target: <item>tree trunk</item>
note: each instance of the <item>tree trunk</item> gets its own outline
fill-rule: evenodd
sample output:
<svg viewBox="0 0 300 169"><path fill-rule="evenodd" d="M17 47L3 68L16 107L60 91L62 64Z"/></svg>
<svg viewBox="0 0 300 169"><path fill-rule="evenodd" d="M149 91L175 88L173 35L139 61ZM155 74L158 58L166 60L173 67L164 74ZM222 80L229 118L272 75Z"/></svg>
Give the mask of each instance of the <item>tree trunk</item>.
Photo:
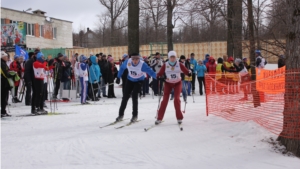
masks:
<svg viewBox="0 0 300 169"><path fill-rule="evenodd" d="M286 18L287 27L286 60L286 68L287 72L286 74L285 89L285 93L284 100L285 100L283 116L284 116L283 123L283 129L278 139L286 148L289 151L300 157L300 94L299 90L300 82L300 70L299 72L300 64L300 4L299 0L286 0L286 8L287 20Z"/></svg>
<svg viewBox="0 0 300 169"><path fill-rule="evenodd" d="M174 50L173 49L173 29L174 27L172 22L173 12L173 7L172 0L167 0L167 37L168 51Z"/></svg>
<svg viewBox="0 0 300 169"><path fill-rule="evenodd" d="M233 56L234 51L232 50L234 50L233 35L233 8L232 10L233 2L235 0L228 0L227 3L228 3L227 6L227 53L229 56Z"/></svg>
<svg viewBox="0 0 300 169"><path fill-rule="evenodd" d="M228 25L227 36L227 53L229 56L233 56L236 58L242 58L242 0L228 0L227 15L228 19L227 20Z"/></svg>
<svg viewBox="0 0 300 169"><path fill-rule="evenodd" d="M139 53L139 1L137 0L129 0L128 9L128 52L129 54L134 53Z"/></svg>
<svg viewBox="0 0 300 169"><path fill-rule="evenodd" d="M249 34L250 48L249 52L249 56L251 64L251 65L255 65L255 47L254 30L254 25L253 8L252 0L247 0L248 10L248 18ZM254 107L256 107L260 106L260 100L258 91L256 89L256 83L252 83L251 87L251 91L253 95L253 99ZM256 80L256 70L254 66L252 66L251 69L251 80L254 81Z"/></svg>

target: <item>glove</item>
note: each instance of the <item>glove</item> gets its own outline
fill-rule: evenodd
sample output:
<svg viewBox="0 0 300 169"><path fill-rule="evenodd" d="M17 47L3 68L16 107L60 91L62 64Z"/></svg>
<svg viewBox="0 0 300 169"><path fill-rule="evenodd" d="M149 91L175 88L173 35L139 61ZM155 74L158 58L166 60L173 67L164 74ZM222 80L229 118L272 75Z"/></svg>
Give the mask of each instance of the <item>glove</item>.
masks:
<svg viewBox="0 0 300 169"><path fill-rule="evenodd" d="M161 77L156 78L160 81L164 82L165 80L165 78Z"/></svg>
<svg viewBox="0 0 300 169"><path fill-rule="evenodd" d="M120 84L120 78L117 78L116 83L119 84Z"/></svg>

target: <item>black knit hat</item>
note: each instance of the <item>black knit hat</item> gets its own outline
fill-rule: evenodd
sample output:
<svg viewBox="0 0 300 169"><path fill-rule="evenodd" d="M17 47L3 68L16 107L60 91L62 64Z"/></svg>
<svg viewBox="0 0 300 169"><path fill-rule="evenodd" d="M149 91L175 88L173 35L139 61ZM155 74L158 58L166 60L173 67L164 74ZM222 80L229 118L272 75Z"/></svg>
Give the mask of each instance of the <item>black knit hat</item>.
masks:
<svg viewBox="0 0 300 169"><path fill-rule="evenodd" d="M180 56L180 61L181 59L185 59L187 58L183 55Z"/></svg>
<svg viewBox="0 0 300 169"><path fill-rule="evenodd" d="M62 57L63 57L63 54L62 53L58 53L57 56L57 58Z"/></svg>

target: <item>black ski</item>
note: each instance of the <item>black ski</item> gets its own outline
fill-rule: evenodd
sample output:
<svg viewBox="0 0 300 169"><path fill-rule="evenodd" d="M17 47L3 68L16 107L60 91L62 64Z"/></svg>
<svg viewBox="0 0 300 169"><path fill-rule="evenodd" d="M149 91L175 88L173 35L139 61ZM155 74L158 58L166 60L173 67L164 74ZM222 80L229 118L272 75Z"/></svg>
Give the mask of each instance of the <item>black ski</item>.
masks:
<svg viewBox="0 0 300 169"><path fill-rule="evenodd" d="M131 125L139 122L144 120L143 118L142 120L138 120L134 122L130 122L124 125L117 127L114 128L116 129L120 129Z"/></svg>
<svg viewBox="0 0 300 169"><path fill-rule="evenodd" d="M155 124L147 128L144 128L145 133L146 132L155 127L156 126L160 125L159 124ZM164 122L165 121L161 121L161 123L160 124Z"/></svg>
<svg viewBox="0 0 300 169"><path fill-rule="evenodd" d="M120 121L116 121L107 125L101 127L99 128L103 128L114 125L118 123L129 119L129 118L125 119L124 119Z"/></svg>

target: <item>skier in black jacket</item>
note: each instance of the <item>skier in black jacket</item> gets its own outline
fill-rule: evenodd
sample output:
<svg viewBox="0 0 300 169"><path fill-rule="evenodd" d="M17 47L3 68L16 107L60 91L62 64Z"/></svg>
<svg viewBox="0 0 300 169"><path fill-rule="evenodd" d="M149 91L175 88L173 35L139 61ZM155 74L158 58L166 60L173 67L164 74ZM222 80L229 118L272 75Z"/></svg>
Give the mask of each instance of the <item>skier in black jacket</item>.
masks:
<svg viewBox="0 0 300 169"><path fill-rule="evenodd" d="M9 85L8 78L13 78L13 76L9 74L8 73L8 69L9 71L8 65L6 63L8 60L8 54L6 54L3 50L1 53L1 118L4 117L10 116L6 111L6 106L8 105L8 101L9 89L10 91L12 87Z"/></svg>
<svg viewBox="0 0 300 169"><path fill-rule="evenodd" d="M53 99L57 99L58 91L60 89L60 85L63 73L63 72L65 65L63 61L62 62L63 58L63 54L59 53L58 53L57 57L54 62L53 64L54 66L54 81L55 87L53 95Z"/></svg>
<svg viewBox="0 0 300 169"><path fill-rule="evenodd" d="M36 58L35 53L31 52L29 54L29 60L27 60L25 64L24 79L26 87L25 106L30 106L32 101L31 93L32 91L33 85L32 87L34 77L33 62L37 61L36 60Z"/></svg>
<svg viewBox="0 0 300 169"><path fill-rule="evenodd" d="M101 86L103 97L107 97L106 92L106 85L108 82L108 78L109 64L107 60L106 55L103 55L100 62L97 63L99 64L101 71L102 75Z"/></svg>

